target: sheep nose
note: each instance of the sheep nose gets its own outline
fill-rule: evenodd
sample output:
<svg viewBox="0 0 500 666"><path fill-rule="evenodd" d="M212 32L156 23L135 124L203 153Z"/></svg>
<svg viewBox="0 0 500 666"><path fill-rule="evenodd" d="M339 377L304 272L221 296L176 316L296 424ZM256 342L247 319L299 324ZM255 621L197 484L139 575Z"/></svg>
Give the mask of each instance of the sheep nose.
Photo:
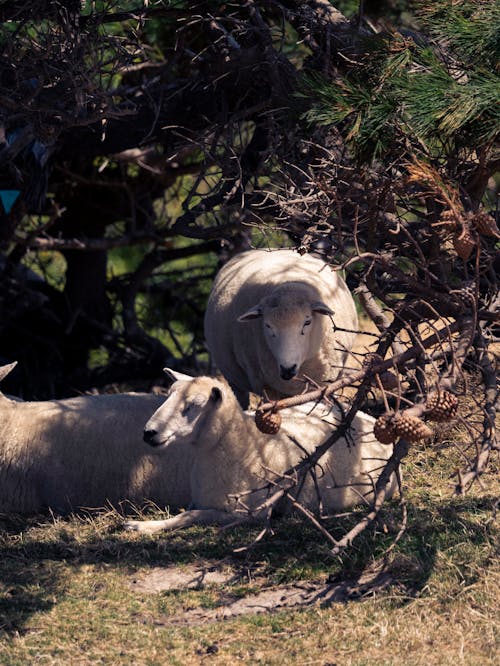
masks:
<svg viewBox="0 0 500 666"><path fill-rule="evenodd" d="M143 433L143 440L147 443L151 445L154 445L154 439L158 432L154 429L145 429Z"/></svg>
<svg viewBox="0 0 500 666"><path fill-rule="evenodd" d="M289 380L293 378L297 373L297 366L295 363L294 365L286 368L280 365L280 374L281 378L285 380Z"/></svg>

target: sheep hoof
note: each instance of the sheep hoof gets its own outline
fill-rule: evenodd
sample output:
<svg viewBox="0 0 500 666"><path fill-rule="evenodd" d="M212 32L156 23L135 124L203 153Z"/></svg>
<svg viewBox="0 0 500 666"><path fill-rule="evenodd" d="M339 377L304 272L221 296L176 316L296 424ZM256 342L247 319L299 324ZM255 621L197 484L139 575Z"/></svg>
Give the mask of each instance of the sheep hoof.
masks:
<svg viewBox="0 0 500 666"><path fill-rule="evenodd" d="M144 532L148 531L144 521L131 520L124 522L124 529L128 531Z"/></svg>
<svg viewBox="0 0 500 666"><path fill-rule="evenodd" d="M124 526L125 530L151 534L162 531L169 528L172 521L172 519L168 520L149 520L139 521L135 520L125 521Z"/></svg>

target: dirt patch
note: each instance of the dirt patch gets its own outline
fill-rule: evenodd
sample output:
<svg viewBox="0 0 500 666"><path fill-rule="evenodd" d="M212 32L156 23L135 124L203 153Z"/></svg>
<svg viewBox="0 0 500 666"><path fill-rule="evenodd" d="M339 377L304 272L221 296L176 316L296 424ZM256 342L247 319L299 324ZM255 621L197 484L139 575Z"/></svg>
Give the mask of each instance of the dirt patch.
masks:
<svg viewBox="0 0 500 666"><path fill-rule="evenodd" d="M239 577L233 570L220 564L213 565L207 564L187 565L182 567L174 566L153 568L145 573L135 575L130 583L131 588L137 592L150 593L156 593L165 591L191 589L199 589L208 585L217 584L224 584L233 582Z"/></svg>
<svg viewBox="0 0 500 666"><path fill-rule="evenodd" d="M371 595L391 585L393 578L389 572L381 572L367 571L355 578L338 581L312 581L268 588L258 593L241 598L232 599L228 589L224 595L224 603L215 609L194 608L172 617L162 616L151 618L156 626L193 626L230 619L246 615L270 613L287 608L309 607L315 605L323 606ZM133 589L142 592L157 592L176 589L197 588L210 584L228 584L239 577L232 572L217 570L217 567L204 567L190 566L183 568L173 567L155 569L131 582Z"/></svg>

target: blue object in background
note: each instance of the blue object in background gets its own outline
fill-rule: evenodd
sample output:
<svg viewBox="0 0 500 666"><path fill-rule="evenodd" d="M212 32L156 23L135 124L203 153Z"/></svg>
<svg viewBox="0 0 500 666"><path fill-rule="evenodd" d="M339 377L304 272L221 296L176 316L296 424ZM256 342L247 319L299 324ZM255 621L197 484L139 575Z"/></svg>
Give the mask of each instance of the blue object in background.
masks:
<svg viewBox="0 0 500 666"><path fill-rule="evenodd" d="M12 208L20 193L20 190L0 190L0 198L2 202L4 210L5 210L6 214L9 214Z"/></svg>

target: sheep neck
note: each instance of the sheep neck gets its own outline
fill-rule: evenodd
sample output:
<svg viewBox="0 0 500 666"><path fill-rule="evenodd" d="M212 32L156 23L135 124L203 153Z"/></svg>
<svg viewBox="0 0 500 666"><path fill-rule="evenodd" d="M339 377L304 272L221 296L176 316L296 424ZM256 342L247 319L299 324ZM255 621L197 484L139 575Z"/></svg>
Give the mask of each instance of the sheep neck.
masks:
<svg viewBox="0 0 500 666"><path fill-rule="evenodd" d="M231 511L235 509L234 495L263 486L263 470L270 452L276 445L275 439L260 433L255 425L253 416L243 412L235 399L234 404L225 402L215 411L211 419L207 419L200 444L193 465L191 478L193 504L198 508L212 508ZM252 504L256 501L252 496Z"/></svg>
<svg viewBox="0 0 500 666"><path fill-rule="evenodd" d="M202 457L206 457L212 467L219 464L224 468L229 466L240 468L244 467L249 453L262 446L261 439L268 439L256 428L253 416L242 411L235 398L231 400L227 396L224 403L213 413L212 418L206 421L203 436L205 444L199 451ZM232 466L233 461L238 464Z"/></svg>

